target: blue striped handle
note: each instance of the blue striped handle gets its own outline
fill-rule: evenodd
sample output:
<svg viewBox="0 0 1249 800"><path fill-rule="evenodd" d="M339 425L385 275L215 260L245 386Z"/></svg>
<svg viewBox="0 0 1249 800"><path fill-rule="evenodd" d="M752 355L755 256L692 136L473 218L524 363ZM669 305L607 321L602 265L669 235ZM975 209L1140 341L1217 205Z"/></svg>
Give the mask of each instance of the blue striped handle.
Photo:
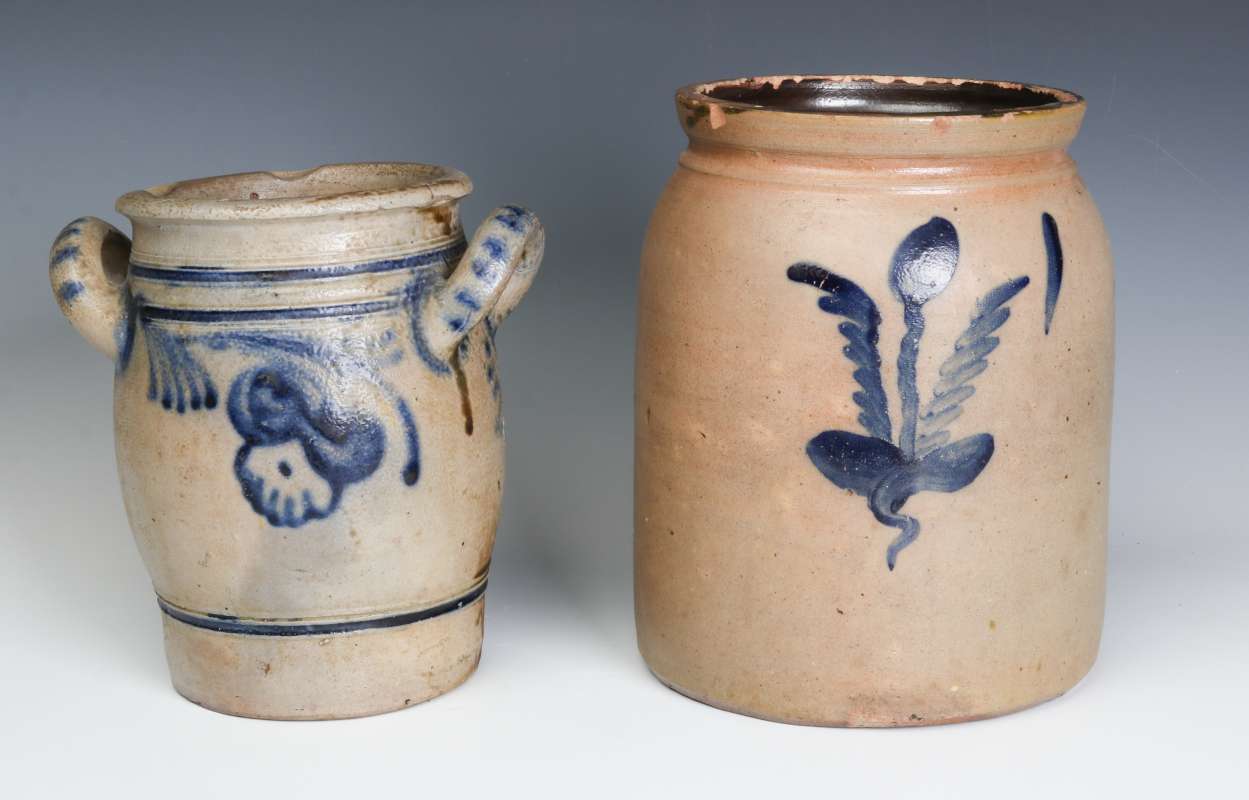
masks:
<svg viewBox="0 0 1249 800"><path fill-rule="evenodd" d="M62 311L77 331L96 349L116 360L127 314L125 287L131 242L128 237L111 225L95 217L82 217L66 225L53 243L49 258L49 275L54 295Z"/></svg>
<svg viewBox="0 0 1249 800"><path fill-rule="evenodd" d="M473 327L487 318L496 326L514 309L536 277L544 251L544 230L535 214L515 206L504 206L495 210L477 230L459 264L443 285L435 291L424 312L424 329L431 352L444 362Z"/></svg>

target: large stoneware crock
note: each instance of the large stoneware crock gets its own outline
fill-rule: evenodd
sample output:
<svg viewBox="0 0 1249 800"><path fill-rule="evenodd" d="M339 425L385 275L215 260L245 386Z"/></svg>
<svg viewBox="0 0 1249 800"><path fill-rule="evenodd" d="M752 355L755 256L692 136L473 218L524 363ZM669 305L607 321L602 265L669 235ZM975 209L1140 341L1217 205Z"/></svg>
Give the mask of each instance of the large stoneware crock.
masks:
<svg viewBox="0 0 1249 800"><path fill-rule="evenodd" d="M1113 340L1111 259L1099 215L1067 152L1085 109L1080 97L1060 90L1009 83L867 76L785 77L713 82L680 90L676 110L690 142L654 213L642 257L636 396L636 609L640 650L658 678L687 695L735 711L788 722L860 726L920 725L993 716L1053 698L1077 683L1095 659L1103 615Z"/></svg>

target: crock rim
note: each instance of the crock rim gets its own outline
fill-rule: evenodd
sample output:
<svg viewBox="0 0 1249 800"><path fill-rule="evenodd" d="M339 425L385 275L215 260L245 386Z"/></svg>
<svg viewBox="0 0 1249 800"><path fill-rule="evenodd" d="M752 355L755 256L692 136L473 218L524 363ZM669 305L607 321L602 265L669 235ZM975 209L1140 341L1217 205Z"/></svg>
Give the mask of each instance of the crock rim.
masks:
<svg viewBox="0 0 1249 800"><path fill-rule="evenodd" d="M129 192L117 199L116 211L133 220L175 220L191 222L235 221L307 218L405 208L421 208L459 199L472 192L472 183L465 174L453 168L418 162L385 161L332 163L299 170L257 170L175 181ZM235 197L250 179L273 187L273 181L309 184L309 192L293 195L265 197L253 196Z"/></svg>
<svg viewBox="0 0 1249 800"><path fill-rule="evenodd" d="M699 82L680 87L676 96L679 103L688 106L715 106L727 113L751 112L804 117L925 119L938 118L998 118L1011 114L1034 114L1060 111L1084 106L1086 101L1077 93L1046 85L1011 81L935 76L912 76L869 74L793 74L788 75L754 76ZM1021 102L997 106L989 110L960 111L919 110L912 112L881 110L818 108L799 109L781 104L755 103L715 96L714 92L738 87L762 92L775 91L787 86L813 83L868 86L873 85L923 90L927 88L953 87L956 91L963 86L995 89L1006 94L1018 94ZM1030 102L1024 99L1037 94L1051 99L1044 103Z"/></svg>

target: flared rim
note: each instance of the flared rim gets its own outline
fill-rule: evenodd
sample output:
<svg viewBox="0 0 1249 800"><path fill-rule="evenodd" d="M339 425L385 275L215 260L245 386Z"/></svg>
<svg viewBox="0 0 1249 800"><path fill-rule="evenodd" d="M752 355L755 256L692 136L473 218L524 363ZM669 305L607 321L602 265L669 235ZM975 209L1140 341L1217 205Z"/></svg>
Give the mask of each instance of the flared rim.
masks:
<svg viewBox="0 0 1249 800"><path fill-rule="evenodd" d="M178 181L129 192L117 200L116 211L132 219L161 219L195 221L219 221L296 218L367 212L389 209L423 207L460 198L472 191L471 181L460 171L442 166L410 162L370 162L320 165L306 170L248 172Z"/></svg>

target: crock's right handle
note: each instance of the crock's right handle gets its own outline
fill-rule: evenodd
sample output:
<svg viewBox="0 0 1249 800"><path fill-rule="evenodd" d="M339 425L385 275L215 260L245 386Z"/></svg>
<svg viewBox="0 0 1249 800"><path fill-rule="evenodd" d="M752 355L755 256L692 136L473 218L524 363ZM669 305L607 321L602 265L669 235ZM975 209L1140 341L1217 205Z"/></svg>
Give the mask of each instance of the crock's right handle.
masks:
<svg viewBox="0 0 1249 800"><path fill-rule="evenodd" d="M496 326L514 309L537 275L544 249L544 229L535 214L515 206L505 206L495 210L479 227L460 262L445 282L440 285L425 308L423 326L431 353L445 363L471 329L486 318Z"/></svg>
<svg viewBox="0 0 1249 800"><path fill-rule="evenodd" d="M62 311L74 327L93 347L116 361L119 348L119 338L127 312L125 297L125 286L131 243L127 237L111 225L95 217L83 217L71 222L60 232L51 249L49 259L49 276L55 297Z"/></svg>

